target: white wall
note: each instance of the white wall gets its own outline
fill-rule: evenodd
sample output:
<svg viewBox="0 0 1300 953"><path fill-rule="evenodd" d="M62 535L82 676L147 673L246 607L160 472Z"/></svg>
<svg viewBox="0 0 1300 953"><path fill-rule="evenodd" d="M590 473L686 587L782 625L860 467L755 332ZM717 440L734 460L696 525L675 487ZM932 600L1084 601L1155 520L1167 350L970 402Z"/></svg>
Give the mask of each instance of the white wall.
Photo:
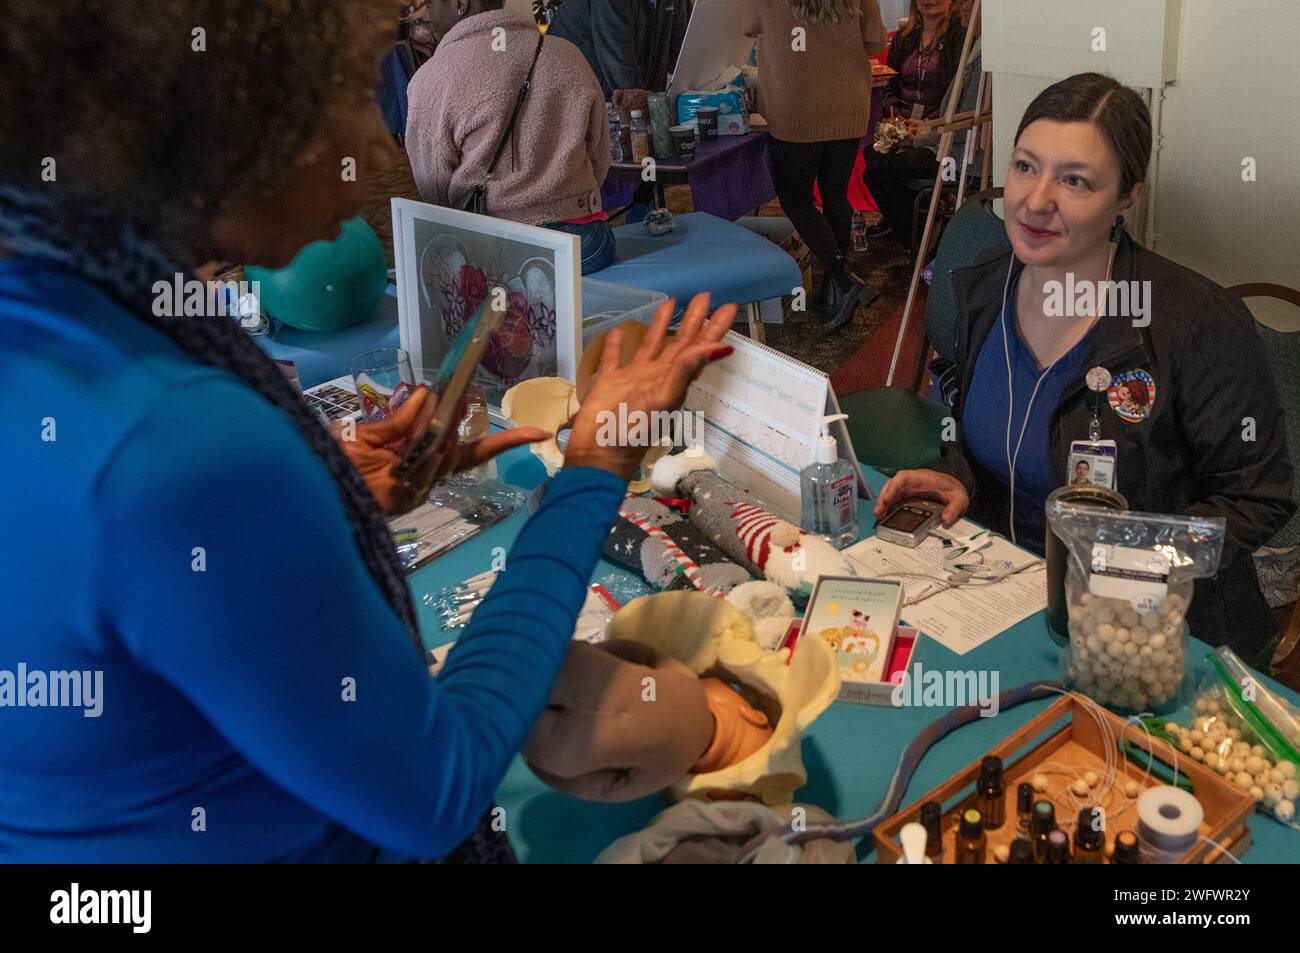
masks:
<svg viewBox="0 0 1300 953"><path fill-rule="evenodd" d="M909 15L910 0L878 0L884 24L887 31L896 30L899 20Z"/></svg>
<svg viewBox="0 0 1300 953"><path fill-rule="evenodd" d="M1252 0L1247 4L1212 0L1182 0L1178 26L1176 79L1165 89L1152 176L1153 249L1225 285L1261 280L1300 288L1300 74L1295 43L1300 34L1300 4L1293 0ZM1027 76L1007 70L994 73L994 179L999 185L1004 180L1016 127L1031 99L1055 78ZM1260 319L1276 326L1300 330L1300 311L1287 305L1251 305ZM1242 182L1242 162L1247 156L1257 160L1258 181ZM1038 0L1043 6L1077 11L1080 0ZM988 8L1005 0L983 0Z"/></svg>
<svg viewBox="0 0 1300 953"><path fill-rule="evenodd" d="M1263 280L1300 288L1300 83L1296 46L1300 33L1300 4L1293 0L1255 0L1245 5L1214 0L1184 0L1180 42L1182 63L1176 83L1166 88L1156 195L1156 250L1224 285ZM1262 322L1300 330L1300 310L1282 304L1271 308L1251 306ZM1242 161L1254 157L1258 167L1257 182L1242 181Z"/></svg>

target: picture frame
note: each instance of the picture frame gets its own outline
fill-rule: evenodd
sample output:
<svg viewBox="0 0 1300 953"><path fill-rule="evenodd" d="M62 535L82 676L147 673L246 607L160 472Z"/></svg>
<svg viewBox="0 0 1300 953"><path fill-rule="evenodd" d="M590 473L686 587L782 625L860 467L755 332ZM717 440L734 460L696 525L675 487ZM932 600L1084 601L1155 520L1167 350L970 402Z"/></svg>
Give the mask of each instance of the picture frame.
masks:
<svg viewBox="0 0 1300 953"><path fill-rule="evenodd" d="M581 349L582 329L580 240L576 235L401 198L391 199L400 342L410 356L417 379L424 380L438 367L458 329L488 293L504 293L510 315L485 355L475 382L484 389L492 422L504 426L500 397L517 382L540 376L559 376L574 383Z"/></svg>

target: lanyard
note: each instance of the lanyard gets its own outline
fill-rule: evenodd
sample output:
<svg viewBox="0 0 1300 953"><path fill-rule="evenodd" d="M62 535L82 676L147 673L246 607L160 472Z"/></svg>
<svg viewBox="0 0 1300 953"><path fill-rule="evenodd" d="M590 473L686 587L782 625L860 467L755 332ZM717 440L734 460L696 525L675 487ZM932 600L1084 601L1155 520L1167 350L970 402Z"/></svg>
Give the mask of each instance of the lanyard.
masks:
<svg viewBox="0 0 1300 953"><path fill-rule="evenodd" d="M922 92L926 75L931 61L938 48L938 44L936 39L928 50L918 45L919 74L918 85L918 96Z"/></svg>

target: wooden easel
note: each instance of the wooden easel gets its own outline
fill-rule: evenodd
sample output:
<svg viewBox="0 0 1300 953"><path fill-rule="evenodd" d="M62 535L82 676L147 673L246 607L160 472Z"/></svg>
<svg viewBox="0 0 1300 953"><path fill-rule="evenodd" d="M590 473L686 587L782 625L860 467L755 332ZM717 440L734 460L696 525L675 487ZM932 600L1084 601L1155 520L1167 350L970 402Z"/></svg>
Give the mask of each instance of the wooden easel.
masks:
<svg viewBox="0 0 1300 953"><path fill-rule="evenodd" d="M950 154L955 133L959 130L980 128L981 142L984 151L980 191L988 188L991 138L991 112L985 111L990 73L981 72L975 110L971 113L957 114L956 109L961 96L961 86L957 85L951 92L945 113L940 123L931 130L942 132L937 154L938 164L926 222L914 267L886 382L886 387L893 386L897 366L931 239L942 193L944 165ZM958 180L958 208L964 199L966 175L972 156L973 134L967 134ZM961 56L952 83L960 84L964 77L974 39L974 30L967 29ZM981 0L975 0L972 10L972 24L978 21L981 13Z"/></svg>

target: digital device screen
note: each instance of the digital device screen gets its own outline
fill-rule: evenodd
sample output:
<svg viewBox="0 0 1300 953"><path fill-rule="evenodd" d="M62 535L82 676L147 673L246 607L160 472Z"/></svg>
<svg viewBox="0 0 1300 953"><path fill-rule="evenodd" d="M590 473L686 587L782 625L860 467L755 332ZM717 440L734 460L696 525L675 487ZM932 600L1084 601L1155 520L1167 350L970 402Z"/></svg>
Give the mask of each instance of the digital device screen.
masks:
<svg viewBox="0 0 1300 953"><path fill-rule="evenodd" d="M908 534L913 533L925 523L932 515L930 511L904 504L888 516L882 525L889 529Z"/></svg>

